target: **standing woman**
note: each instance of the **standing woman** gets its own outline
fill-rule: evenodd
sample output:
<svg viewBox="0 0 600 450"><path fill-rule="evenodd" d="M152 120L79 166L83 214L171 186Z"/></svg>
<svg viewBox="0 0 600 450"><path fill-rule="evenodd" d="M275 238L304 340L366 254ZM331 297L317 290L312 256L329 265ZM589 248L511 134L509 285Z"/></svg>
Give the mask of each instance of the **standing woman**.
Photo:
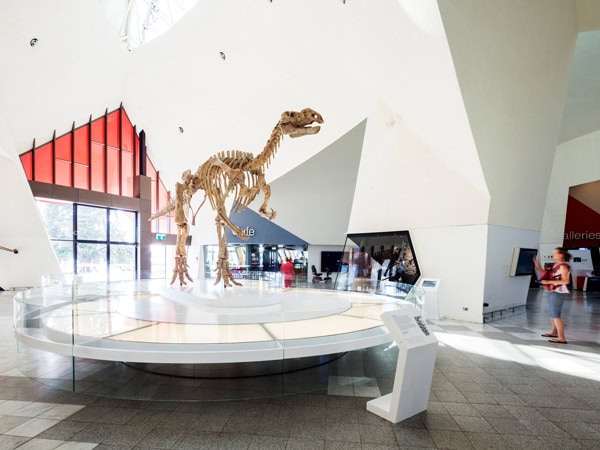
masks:
<svg viewBox="0 0 600 450"><path fill-rule="evenodd" d="M572 256L563 248L558 246L553 252L552 256L554 264L547 277L543 276L539 283L544 286L548 292L547 297L552 326L552 331L541 336L553 338L548 342L566 344L567 342L564 331L564 325L561 316L561 312L565 297L569 292L567 285L570 283L570 268L568 262ZM540 265L536 257L535 261L536 270L542 272L543 268Z"/></svg>

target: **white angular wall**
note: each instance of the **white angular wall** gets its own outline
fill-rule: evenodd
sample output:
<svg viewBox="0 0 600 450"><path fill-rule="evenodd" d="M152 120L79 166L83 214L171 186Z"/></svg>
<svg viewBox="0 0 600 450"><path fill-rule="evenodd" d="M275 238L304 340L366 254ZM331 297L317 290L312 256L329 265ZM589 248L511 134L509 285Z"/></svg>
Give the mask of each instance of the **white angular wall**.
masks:
<svg viewBox="0 0 600 450"><path fill-rule="evenodd" d="M61 273L56 257L52 248L15 149L12 143L12 139L5 124L0 117L0 193L0 245L10 248L16 248L20 253L15 254L0 250L0 286L5 289L17 287L41 286L41 276L47 274L57 274Z"/></svg>

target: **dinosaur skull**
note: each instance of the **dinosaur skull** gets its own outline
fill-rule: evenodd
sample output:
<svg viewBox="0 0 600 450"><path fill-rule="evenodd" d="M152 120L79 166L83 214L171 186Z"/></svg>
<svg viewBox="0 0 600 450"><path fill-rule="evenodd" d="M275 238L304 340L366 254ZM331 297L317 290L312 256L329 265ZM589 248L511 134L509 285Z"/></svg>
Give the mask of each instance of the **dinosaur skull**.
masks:
<svg viewBox="0 0 600 450"><path fill-rule="evenodd" d="M321 124L324 122L322 116L315 111L309 108L306 108L299 112L291 111L287 111L282 114L279 124L283 133L288 135L293 138L311 134L317 134L320 130L320 126L309 126L315 123Z"/></svg>

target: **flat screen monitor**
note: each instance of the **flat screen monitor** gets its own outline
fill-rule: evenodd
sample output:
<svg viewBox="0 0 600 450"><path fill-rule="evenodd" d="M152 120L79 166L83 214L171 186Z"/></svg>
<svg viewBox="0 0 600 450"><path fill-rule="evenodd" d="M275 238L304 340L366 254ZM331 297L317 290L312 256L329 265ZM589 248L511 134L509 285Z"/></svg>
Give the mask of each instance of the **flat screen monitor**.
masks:
<svg viewBox="0 0 600 450"><path fill-rule="evenodd" d="M341 271L340 269L343 252L341 251L321 251L321 272L325 273L328 271L332 272L336 272Z"/></svg>
<svg viewBox="0 0 600 450"><path fill-rule="evenodd" d="M510 268L510 276L531 276L534 271L534 259L537 255L537 249L525 248L515 248L513 252L513 256Z"/></svg>

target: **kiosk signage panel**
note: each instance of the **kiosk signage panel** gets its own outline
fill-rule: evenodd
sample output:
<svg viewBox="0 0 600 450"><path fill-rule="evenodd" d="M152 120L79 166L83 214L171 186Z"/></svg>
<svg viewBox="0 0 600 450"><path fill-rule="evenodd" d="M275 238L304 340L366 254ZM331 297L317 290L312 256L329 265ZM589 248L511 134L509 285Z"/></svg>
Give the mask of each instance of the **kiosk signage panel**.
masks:
<svg viewBox="0 0 600 450"><path fill-rule="evenodd" d="M381 318L389 332L398 345L399 353L394 383L393 392L367 402L367 410L376 414L396 424L427 409L437 350L437 339L429 330L425 321L421 316L416 308L408 307L401 310L383 312Z"/></svg>

